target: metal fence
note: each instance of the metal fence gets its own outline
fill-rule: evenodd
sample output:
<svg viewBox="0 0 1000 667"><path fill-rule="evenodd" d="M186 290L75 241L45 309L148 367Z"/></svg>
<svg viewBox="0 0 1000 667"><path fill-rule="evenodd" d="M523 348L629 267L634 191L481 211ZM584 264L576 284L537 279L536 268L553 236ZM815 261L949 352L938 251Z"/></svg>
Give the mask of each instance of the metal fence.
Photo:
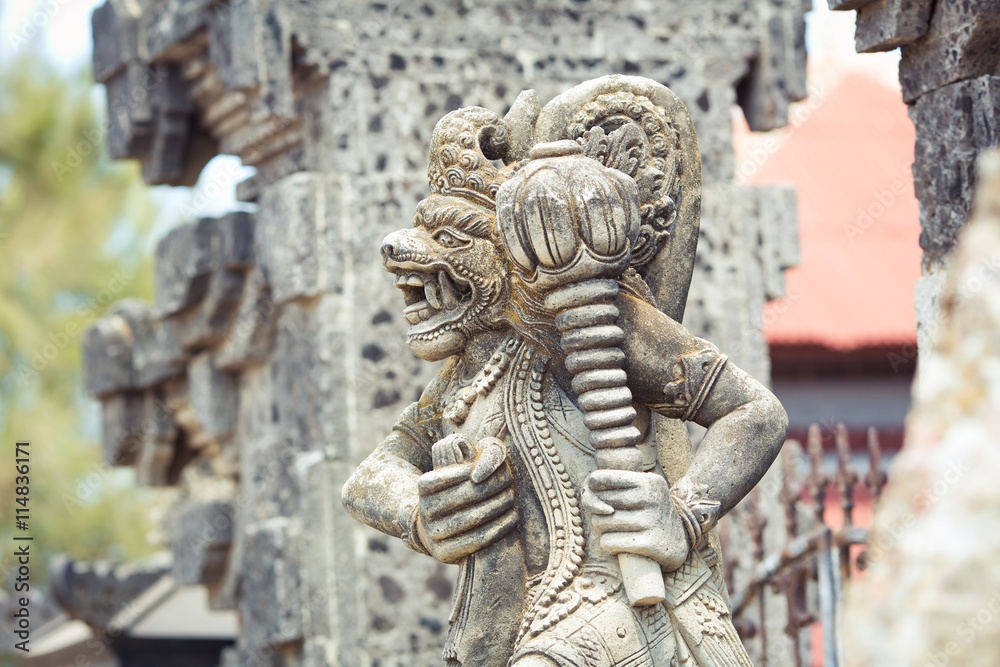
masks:
<svg viewBox="0 0 1000 667"><path fill-rule="evenodd" d="M802 445L793 439L786 442L781 457L784 475L780 498L784 511L787 542L781 553L764 554L764 532L766 521L757 510L753 496L749 505L749 527L756 545L756 565L752 577L733 594L733 619L742 635L757 635L764 649L760 652L766 657L768 639L764 627L755 625L745 617L754 606L763 619L765 599L761 592L769 588L785 596L788 604L788 622L783 640L794 642L795 667L803 667L803 630L819 623L822 629L823 667L841 667L845 664L842 628L844 591L855 569L865 570L867 550L856 548L852 561L852 547L866 544L869 528L855 524L855 503L859 493L869 497L873 506L878 500L886 483L878 434L873 427L867 431L868 471L862 476L854 465L848 432L843 424L837 425L834 436L836 466L833 475L824 472L824 452L821 428L814 424L809 427L806 448L809 464L807 471L800 465L804 458ZM830 496L839 503L840 513L826 512ZM767 667L765 657L757 667ZM831 513L843 522L831 521Z"/></svg>

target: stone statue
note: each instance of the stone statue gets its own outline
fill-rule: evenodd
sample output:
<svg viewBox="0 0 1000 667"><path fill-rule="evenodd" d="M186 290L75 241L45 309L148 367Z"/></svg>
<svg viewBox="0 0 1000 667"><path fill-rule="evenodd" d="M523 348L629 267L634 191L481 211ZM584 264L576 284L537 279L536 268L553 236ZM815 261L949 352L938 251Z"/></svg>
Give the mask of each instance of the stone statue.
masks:
<svg viewBox="0 0 1000 667"><path fill-rule="evenodd" d="M714 525L759 482L783 443L788 420L778 400L716 348L680 326L694 262L700 211L700 156L686 107L665 87L644 78L612 76L583 83L540 108L532 90L522 93L504 119L482 108L462 108L441 118L432 137L429 172L431 195L418 204L412 227L387 235L380 252L404 297L409 346L421 359L447 362L417 402L403 412L390 435L358 468L344 488L343 501L351 516L442 562L459 564L459 578L444 657L447 666L735 666L751 664L732 624ZM694 453L682 422L693 421L709 429Z"/></svg>

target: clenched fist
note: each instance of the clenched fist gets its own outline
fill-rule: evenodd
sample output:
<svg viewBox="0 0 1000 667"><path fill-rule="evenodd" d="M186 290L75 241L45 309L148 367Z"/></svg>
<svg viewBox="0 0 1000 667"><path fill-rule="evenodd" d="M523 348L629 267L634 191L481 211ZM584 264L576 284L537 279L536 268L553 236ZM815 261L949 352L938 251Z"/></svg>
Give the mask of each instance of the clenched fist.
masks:
<svg viewBox="0 0 1000 667"><path fill-rule="evenodd" d="M593 527L600 535L601 546L610 554L631 553L647 557L659 562L664 571L674 571L686 561L690 548L685 528L671 500L667 481L660 474L606 469L598 469L588 477L583 493L582 504L590 513Z"/></svg>
<svg viewBox="0 0 1000 667"><path fill-rule="evenodd" d="M419 498L417 528L421 542L431 555L444 563L456 563L464 557L480 550L508 534L516 525L517 515L510 471L505 462L506 449L501 441L495 438L485 438L479 441L474 452L463 434L453 434L435 444L433 450L435 469L422 475L418 481Z"/></svg>

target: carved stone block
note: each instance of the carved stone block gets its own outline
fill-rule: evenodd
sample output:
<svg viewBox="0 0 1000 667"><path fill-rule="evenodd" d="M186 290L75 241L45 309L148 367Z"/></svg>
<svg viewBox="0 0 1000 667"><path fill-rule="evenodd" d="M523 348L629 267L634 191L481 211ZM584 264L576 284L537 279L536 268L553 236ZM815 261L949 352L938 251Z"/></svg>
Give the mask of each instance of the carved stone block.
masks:
<svg viewBox="0 0 1000 667"><path fill-rule="evenodd" d="M218 369L214 364L210 353L205 352L194 357L188 367L188 388L190 405L201 432L209 441L216 442L227 439L233 432L236 422L237 402L236 382L234 376Z"/></svg>
<svg viewBox="0 0 1000 667"><path fill-rule="evenodd" d="M144 418L140 453L135 465L138 485L143 486L167 486L173 483L179 470L173 470L172 465L175 459L175 449L177 442L178 432L173 419L173 412L167 405L165 393L160 389L154 389L144 393Z"/></svg>
<svg viewBox="0 0 1000 667"><path fill-rule="evenodd" d="M932 8L934 4L933 0L878 0L858 9L856 24L856 49L859 53L889 51L905 44L915 42L927 33Z"/></svg>
<svg viewBox="0 0 1000 667"><path fill-rule="evenodd" d="M155 254L154 272L155 280L155 306L160 317L178 313L198 303L206 295L210 274L216 263L212 250L215 246L217 220L206 218L173 229L158 243Z"/></svg>
<svg viewBox="0 0 1000 667"><path fill-rule="evenodd" d="M142 392L124 391L102 399L102 424L103 458L106 463L117 466L125 466L134 465L139 456L142 445L143 424L145 417L145 401Z"/></svg>
<svg viewBox="0 0 1000 667"><path fill-rule="evenodd" d="M326 288L327 267L322 264L329 259L325 243L319 243L326 221L324 205L325 195L322 179L314 173L297 173L282 180L262 194L259 201L261 223L257 229L256 251L270 286L275 302L281 304L293 299L316 296Z"/></svg>
<svg viewBox="0 0 1000 667"><path fill-rule="evenodd" d="M899 75L904 101L911 105L921 95L955 82L987 75L997 75L1000 58L996 46L1000 29L1000 0L985 0L978 2L935 2L927 34L922 40L902 46Z"/></svg>
<svg viewBox="0 0 1000 667"><path fill-rule="evenodd" d="M270 287L264 280L262 270L254 269L247 275L238 308L219 346L215 360L216 366L222 370L234 371L265 362L268 358L274 345L277 319L277 306L272 297Z"/></svg>
<svg viewBox="0 0 1000 667"><path fill-rule="evenodd" d="M917 138L913 171L915 192L921 203L920 213L922 230L920 244L924 251L924 266L930 266L940 262L955 245L958 233L968 219L975 183L975 158L984 149L995 145L1000 132L1000 76L985 76L948 85L921 96L909 111L917 131ZM940 165L951 165L950 169L942 169Z"/></svg>
<svg viewBox="0 0 1000 667"><path fill-rule="evenodd" d="M172 576L180 585L215 585L220 581L225 571L234 530L234 507L228 502L193 503L174 515L171 539L171 551L173 555Z"/></svg>
<svg viewBox="0 0 1000 667"><path fill-rule="evenodd" d="M859 9L867 5L876 1L877 0L827 0L829 8L836 11L846 11Z"/></svg>
<svg viewBox="0 0 1000 667"><path fill-rule="evenodd" d="M127 320L119 315L111 314L95 322L84 334L82 340L84 365L83 370L83 383L87 392L95 396L101 396L132 388L134 384L132 358L133 336Z"/></svg>
<svg viewBox="0 0 1000 667"><path fill-rule="evenodd" d="M248 526L243 549L253 557L243 559L243 566L241 587L243 594L240 606L241 620L244 625L247 644L250 650L264 649L300 639L302 635L302 622L300 602L300 579L298 543L301 531L294 521L281 517L277 517Z"/></svg>

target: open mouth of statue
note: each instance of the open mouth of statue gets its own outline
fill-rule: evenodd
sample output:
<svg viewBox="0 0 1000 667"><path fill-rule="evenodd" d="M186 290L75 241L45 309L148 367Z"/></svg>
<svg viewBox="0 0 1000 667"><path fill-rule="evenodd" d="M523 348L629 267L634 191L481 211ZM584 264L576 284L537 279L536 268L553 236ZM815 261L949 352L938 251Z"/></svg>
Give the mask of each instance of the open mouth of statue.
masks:
<svg viewBox="0 0 1000 667"><path fill-rule="evenodd" d="M396 275L394 285L402 291L405 304L403 316L410 325L410 336L425 337L430 334L440 333L456 327L467 313L473 302L474 287L469 282L454 276L449 269L443 266L439 268L422 266L402 261L386 267Z"/></svg>

